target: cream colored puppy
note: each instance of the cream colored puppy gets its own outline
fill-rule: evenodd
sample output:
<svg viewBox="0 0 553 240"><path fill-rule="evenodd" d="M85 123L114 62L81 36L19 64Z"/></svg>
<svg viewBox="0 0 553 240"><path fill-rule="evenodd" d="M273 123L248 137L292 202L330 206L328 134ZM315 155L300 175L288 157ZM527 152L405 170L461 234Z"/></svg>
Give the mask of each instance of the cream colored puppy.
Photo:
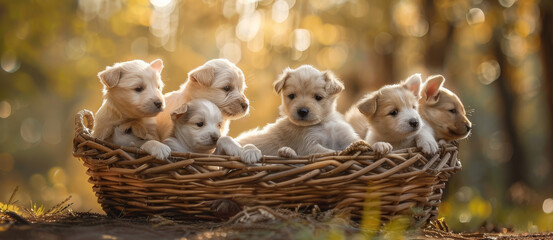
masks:
<svg viewBox="0 0 553 240"><path fill-rule="evenodd" d="M163 143L169 146L173 152L178 152L212 153L215 150L216 144L221 135L222 129L222 116L220 111L217 106L205 99L195 99L183 105L171 113L171 116L174 123L174 137L170 137L164 140Z"/></svg>
<svg viewBox="0 0 553 240"><path fill-rule="evenodd" d="M255 162L262 157L260 152L257 148L248 146L243 148L231 138L226 136L221 137L223 130L223 121L222 114L218 107L210 101L203 99L195 99L183 105L172 112L171 116L174 123L174 137L169 137L162 142L169 146L173 152L213 153L216 148L221 149L225 149L226 151L219 150L216 154L228 154L238 156L246 163L251 163Z"/></svg>
<svg viewBox="0 0 553 240"><path fill-rule="evenodd" d="M425 153L429 154L433 154L438 150L438 146L431 133L428 129L423 129L423 124L417 109L421 79L420 74L413 74L406 81L399 84L385 86L377 91L368 94L349 110L346 119L354 126L359 123L359 118L364 117L366 122L366 129L358 125L356 128L360 131L366 131L365 140L372 145L374 151L380 154L386 154L392 151L392 149L398 149L417 146Z"/></svg>
<svg viewBox="0 0 553 240"><path fill-rule="evenodd" d="M344 121L342 115L336 111L336 99L338 95L344 88L343 84L329 71L321 72L310 65L304 65L296 69L286 69L274 83L274 90L281 96L282 102L279 109L282 115L275 123L269 124L260 130L256 129L242 134L236 139L240 144L254 144L264 155L278 155L288 157L294 157L300 155L307 155L333 152L342 150L354 142L360 140L349 124Z"/></svg>
<svg viewBox="0 0 553 240"><path fill-rule="evenodd" d="M141 60L136 60L118 63L99 73L98 76L101 82L104 86L103 93L104 100L102 105L96 113L96 120L93 129L93 136L99 139L108 141L125 146L133 146L140 147L157 158L164 159L170 154L170 148L157 141L159 140L156 129L156 125L154 117L163 110L165 104L162 93L163 83L161 79L160 74L163 68L163 64L161 59L157 59L148 64Z"/></svg>
<svg viewBox="0 0 553 240"><path fill-rule="evenodd" d="M246 86L243 72L235 65L226 59L214 59L207 62L203 65L189 72L187 81L181 86L179 90L165 94L166 109L156 116L158 133L161 139L166 139L172 135L173 126L173 122L170 115L173 111L191 100L201 98L209 100L219 107L222 113L223 119L223 135L227 135L229 120L237 119L242 117L248 113L249 102L244 93Z"/></svg>
<svg viewBox="0 0 553 240"><path fill-rule="evenodd" d="M443 87L443 83L445 82L445 78L440 75L435 75L427 78L422 87L421 94L422 96L419 100L419 112L422 118L431 129L434 137L442 143L450 142L454 140L459 140L465 138L469 135L472 128L472 125L466 116L466 112L462 103L456 94Z"/></svg>

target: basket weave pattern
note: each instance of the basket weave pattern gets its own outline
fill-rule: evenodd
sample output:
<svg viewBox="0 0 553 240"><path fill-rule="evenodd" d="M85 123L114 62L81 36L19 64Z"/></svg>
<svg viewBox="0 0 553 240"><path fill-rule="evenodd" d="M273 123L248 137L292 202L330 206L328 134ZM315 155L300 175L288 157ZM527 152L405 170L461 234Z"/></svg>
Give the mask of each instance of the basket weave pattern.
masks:
<svg viewBox="0 0 553 240"><path fill-rule="evenodd" d="M364 208L378 209L382 219L387 220L397 215L410 214L418 225L436 218L445 184L450 176L462 168L457 156L458 150L455 145L446 145L434 156L427 158L415 148L398 150L383 157L376 155L364 144L353 144L343 152L308 156L289 159L265 155L259 165L247 165L241 162L240 157L189 153L172 153L169 160L158 160L137 148L119 146L93 138L90 133L94 120L91 111L83 110L76 115L73 155L83 161L99 202L106 213L116 216L128 216L161 214L177 216L192 220L218 220L209 204L219 199L230 199L244 206L264 205L273 208L308 209L316 205L319 209L348 208L354 216L360 217ZM376 199L379 201L366 201L366 199Z"/></svg>

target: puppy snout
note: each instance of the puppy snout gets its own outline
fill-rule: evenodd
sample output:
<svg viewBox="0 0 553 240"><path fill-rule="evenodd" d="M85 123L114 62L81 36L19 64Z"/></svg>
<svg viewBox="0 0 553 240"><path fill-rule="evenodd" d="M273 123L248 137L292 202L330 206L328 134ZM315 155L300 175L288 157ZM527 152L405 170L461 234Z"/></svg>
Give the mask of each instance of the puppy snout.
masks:
<svg viewBox="0 0 553 240"><path fill-rule="evenodd" d="M419 121L417 119L413 118L409 120L409 124L411 127L416 128L419 126Z"/></svg>
<svg viewBox="0 0 553 240"><path fill-rule="evenodd" d="M249 105L247 104L249 103L243 102L240 104L242 108L244 111L247 110Z"/></svg>
<svg viewBox="0 0 553 240"><path fill-rule="evenodd" d="M469 132L472 128L470 125L465 125L467 132Z"/></svg>
<svg viewBox="0 0 553 240"><path fill-rule="evenodd" d="M220 136L218 135L220 134L211 134L211 139L213 142L217 142Z"/></svg>
<svg viewBox="0 0 553 240"><path fill-rule="evenodd" d="M155 101L154 104L158 109L161 109L163 105L163 103L162 102L158 100L159 101Z"/></svg>
<svg viewBox="0 0 553 240"><path fill-rule="evenodd" d="M310 111L306 108L301 108L297 110L297 114L301 117L303 118L307 116L309 112Z"/></svg>

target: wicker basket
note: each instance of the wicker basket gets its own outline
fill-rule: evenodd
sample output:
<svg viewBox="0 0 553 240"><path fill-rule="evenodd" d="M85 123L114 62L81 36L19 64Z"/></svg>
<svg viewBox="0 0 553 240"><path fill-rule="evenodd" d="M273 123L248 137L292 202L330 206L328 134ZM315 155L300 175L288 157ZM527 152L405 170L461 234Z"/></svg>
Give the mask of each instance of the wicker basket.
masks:
<svg viewBox="0 0 553 240"><path fill-rule="evenodd" d="M264 205L271 208L305 209L318 208L322 210L346 208L355 217L361 217L364 209L377 209L384 222L398 215L409 214L418 226L436 217L445 184L450 176L461 169L461 164L457 158L458 148L454 145L446 145L434 156L427 158L415 148L398 150L383 157L377 156L364 144L354 144L343 152L308 156L291 159L268 156L263 157L261 164L249 166L241 162L239 157L189 153L172 153L168 161L158 160L137 148L119 146L93 138L90 133L94 120L91 111L83 110L76 115L73 155L82 160L99 202L106 213L116 216L130 216L164 214L192 220L219 220L210 204L221 199L230 199L244 206Z"/></svg>

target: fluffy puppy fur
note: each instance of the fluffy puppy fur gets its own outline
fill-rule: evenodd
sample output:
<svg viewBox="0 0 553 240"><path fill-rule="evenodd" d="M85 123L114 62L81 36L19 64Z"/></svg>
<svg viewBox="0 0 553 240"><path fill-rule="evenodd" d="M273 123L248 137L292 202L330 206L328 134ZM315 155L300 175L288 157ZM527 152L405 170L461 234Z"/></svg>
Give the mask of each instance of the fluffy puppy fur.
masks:
<svg viewBox="0 0 553 240"><path fill-rule="evenodd" d="M164 159L170 154L170 149L166 146L157 141L159 138L156 129L156 125L154 117L164 109L165 104L162 93L163 83L161 79L160 74L163 68L163 63L161 59L157 59L148 64L141 60L136 60L118 63L112 66L108 66L105 70L99 73L98 76L103 86L103 103L96 114L96 120L93 129L93 136L99 139L110 141L125 146L133 146L140 147L157 158Z"/></svg>
<svg viewBox="0 0 553 240"><path fill-rule="evenodd" d="M471 123L466 116L466 112L462 103L456 94L443 87L443 83L445 82L445 78L440 75L435 75L427 78L422 87L421 93L422 97L419 101L419 112L422 118L431 129L435 138L442 143L458 140L465 138L469 135L472 127Z"/></svg>
<svg viewBox="0 0 553 240"><path fill-rule="evenodd" d="M223 133L223 121L222 114L218 107L210 101L203 99L195 99L183 105L171 113L171 117L174 124L174 136L164 140L163 143L170 147L172 151L177 152L213 153L215 149L224 149L227 151L218 151L217 154L226 154L240 156L243 161L247 163L251 163L255 162L262 157L260 151L254 146L246 146L243 148L231 138L227 136L220 137Z"/></svg>
<svg viewBox="0 0 553 240"><path fill-rule="evenodd" d="M366 131L365 140L372 145L374 151L380 154L387 154L393 149L398 149L416 146L421 148L424 153L434 154L437 151L438 145L428 130L421 131L423 124L417 110L421 78L420 74L414 74L405 81L399 84L385 86L375 92L369 93L348 111L347 120L354 126L358 124L361 116L365 118L367 128L365 129L357 125L358 131Z"/></svg>
<svg viewBox="0 0 553 240"><path fill-rule="evenodd" d="M170 115L174 110L193 99L203 98L209 100L219 107L222 113L223 119L223 135L227 134L229 121L240 118L247 114L249 109L249 102L244 93L246 86L243 72L235 65L225 59L214 59L207 62L203 65L189 72L187 81L181 86L179 90L165 94L166 110L156 116L158 133L162 140L171 136L173 128L173 122Z"/></svg>
<svg viewBox="0 0 553 240"><path fill-rule="evenodd" d="M241 144L252 144L259 148L264 155L278 155L288 157L294 157L298 155L307 155L333 152L344 149L353 142L360 140L349 124L344 121L342 115L336 111L336 99L338 95L344 88L343 84L329 71L321 72L310 65L304 65L296 69L286 69L274 83L274 89L281 97L282 103L279 108L282 116L275 123L269 124L260 130L255 129L240 135L236 140Z"/></svg>
<svg viewBox="0 0 553 240"><path fill-rule="evenodd" d="M221 135L222 129L222 117L221 112L216 105L205 99L195 99L183 105L172 112L171 117L174 124L174 137L170 137L164 140L163 143L169 146L174 152L179 152L211 153L214 151L217 142Z"/></svg>

